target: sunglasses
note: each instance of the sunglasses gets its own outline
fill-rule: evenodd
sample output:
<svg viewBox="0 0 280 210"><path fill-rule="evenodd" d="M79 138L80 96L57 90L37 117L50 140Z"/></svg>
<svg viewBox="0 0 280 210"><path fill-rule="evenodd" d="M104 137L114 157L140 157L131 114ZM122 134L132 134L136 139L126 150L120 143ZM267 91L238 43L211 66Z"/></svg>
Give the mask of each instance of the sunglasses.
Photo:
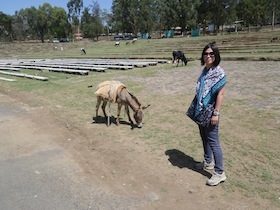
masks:
<svg viewBox="0 0 280 210"><path fill-rule="evenodd" d="M214 56L216 54L213 52L208 52L210 53L204 52L203 55L206 56L211 55L209 56Z"/></svg>

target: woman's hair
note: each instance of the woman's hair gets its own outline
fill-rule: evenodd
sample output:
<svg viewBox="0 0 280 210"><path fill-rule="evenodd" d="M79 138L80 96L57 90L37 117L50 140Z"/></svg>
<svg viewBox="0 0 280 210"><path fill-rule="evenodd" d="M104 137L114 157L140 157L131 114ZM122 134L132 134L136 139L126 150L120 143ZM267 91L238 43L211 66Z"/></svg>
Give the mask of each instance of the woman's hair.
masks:
<svg viewBox="0 0 280 210"><path fill-rule="evenodd" d="M215 59L213 63L214 66L218 66L221 60L220 54L219 50L216 45L216 44L215 40L214 42L207 44L204 48L201 55L201 65L204 65L205 64L204 57L204 53L207 49L211 48L213 51L215 55L214 54L215 58Z"/></svg>

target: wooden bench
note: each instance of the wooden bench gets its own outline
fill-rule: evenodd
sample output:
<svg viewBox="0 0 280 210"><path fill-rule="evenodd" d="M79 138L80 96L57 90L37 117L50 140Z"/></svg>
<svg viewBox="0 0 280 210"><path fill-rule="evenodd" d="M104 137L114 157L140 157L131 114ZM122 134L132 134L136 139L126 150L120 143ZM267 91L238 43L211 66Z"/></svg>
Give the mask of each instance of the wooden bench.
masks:
<svg viewBox="0 0 280 210"><path fill-rule="evenodd" d="M0 74L8 75L12 76L23 77L31 79L34 79L44 81L48 81L48 78L46 77L31 75L19 73L15 73L3 71L0 71Z"/></svg>
<svg viewBox="0 0 280 210"><path fill-rule="evenodd" d="M16 81L18 80L6 78L2 77L0 77L0 80L12 82L15 81Z"/></svg>
<svg viewBox="0 0 280 210"><path fill-rule="evenodd" d="M15 67L26 69L33 69L43 71L61 72L66 73L77 74L84 75L88 75L88 71L82 70L73 70L69 69L55 68L42 67L38 66L28 66L22 65L24 66L17 66Z"/></svg>
<svg viewBox="0 0 280 210"><path fill-rule="evenodd" d="M4 70L15 71L20 71L21 69L20 68L10 67L4 66L0 66L0 70Z"/></svg>
<svg viewBox="0 0 280 210"><path fill-rule="evenodd" d="M57 63L55 64L39 63L25 63L24 66L41 67L58 68L62 69L66 69L83 70L90 71L105 72L106 68L102 68L88 65L86 66L81 66L77 64L69 64L65 65Z"/></svg>

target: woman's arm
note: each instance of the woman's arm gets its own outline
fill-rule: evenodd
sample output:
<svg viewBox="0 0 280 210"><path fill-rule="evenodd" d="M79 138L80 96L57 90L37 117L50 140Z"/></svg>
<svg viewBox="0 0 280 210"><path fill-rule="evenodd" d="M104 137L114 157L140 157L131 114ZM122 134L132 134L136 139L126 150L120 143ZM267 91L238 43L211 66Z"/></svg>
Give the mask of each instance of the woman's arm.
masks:
<svg viewBox="0 0 280 210"><path fill-rule="evenodd" d="M211 124L214 125L218 123L219 117L219 113L223 100L225 91L225 87L224 87L220 89L217 96L215 107L215 111L218 112L218 115L213 115L211 119Z"/></svg>

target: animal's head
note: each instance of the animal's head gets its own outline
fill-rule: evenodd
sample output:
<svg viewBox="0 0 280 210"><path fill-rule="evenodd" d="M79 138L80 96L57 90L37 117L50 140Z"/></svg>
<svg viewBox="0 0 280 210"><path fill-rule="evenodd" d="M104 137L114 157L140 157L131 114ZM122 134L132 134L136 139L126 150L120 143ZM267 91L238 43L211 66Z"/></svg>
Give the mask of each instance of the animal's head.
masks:
<svg viewBox="0 0 280 210"><path fill-rule="evenodd" d="M134 116L134 118L138 128L141 128L142 126L142 122L144 115L143 110L149 107L150 105L149 103L149 105L142 107L141 105L137 111L135 111Z"/></svg>
<svg viewBox="0 0 280 210"><path fill-rule="evenodd" d="M186 66L188 62L188 60L183 53L182 60L183 61Z"/></svg>

